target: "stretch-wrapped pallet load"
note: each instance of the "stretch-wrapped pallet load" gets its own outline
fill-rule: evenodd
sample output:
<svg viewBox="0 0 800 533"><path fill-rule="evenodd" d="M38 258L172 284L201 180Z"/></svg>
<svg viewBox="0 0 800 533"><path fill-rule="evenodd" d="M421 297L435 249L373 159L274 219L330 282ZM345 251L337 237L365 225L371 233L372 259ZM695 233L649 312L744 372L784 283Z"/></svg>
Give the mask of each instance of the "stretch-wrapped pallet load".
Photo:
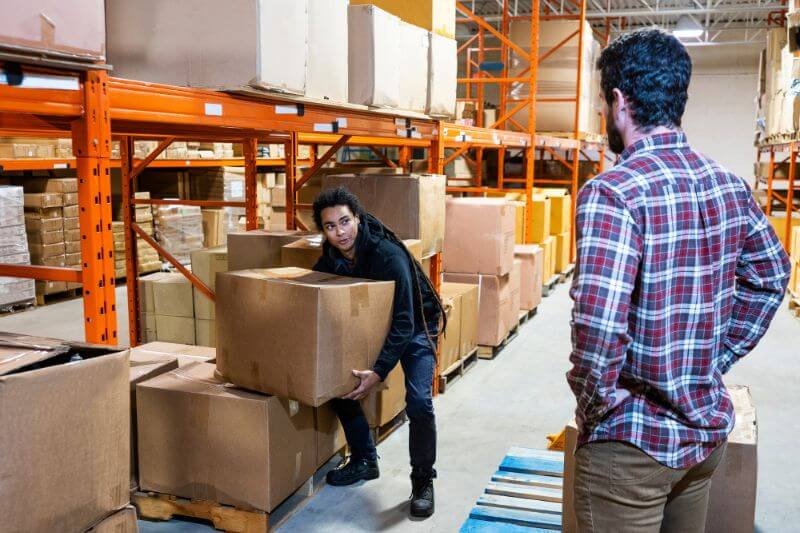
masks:
<svg viewBox="0 0 800 533"><path fill-rule="evenodd" d="M245 176L243 167L220 167L201 172L193 173L190 182L190 197L195 200L228 201L245 202ZM223 207L221 224L212 230L218 233L212 240L217 245L224 245L226 241L225 235L232 232L238 231L244 228L245 207ZM210 221L210 214L204 217L207 228Z"/></svg>
<svg viewBox="0 0 800 533"><path fill-rule="evenodd" d="M155 211L155 222L156 238L163 247L181 263L186 264L190 263L190 253L203 247L203 236L202 213L200 206L185 206L159 205Z"/></svg>
<svg viewBox="0 0 800 533"><path fill-rule="evenodd" d="M11 264L31 264L26 236L26 219L23 206L24 202L23 188L15 186L0 186L0 262ZM34 280L29 279L0 277L0 308L16 304L31 302L35 297Z"/></svg>

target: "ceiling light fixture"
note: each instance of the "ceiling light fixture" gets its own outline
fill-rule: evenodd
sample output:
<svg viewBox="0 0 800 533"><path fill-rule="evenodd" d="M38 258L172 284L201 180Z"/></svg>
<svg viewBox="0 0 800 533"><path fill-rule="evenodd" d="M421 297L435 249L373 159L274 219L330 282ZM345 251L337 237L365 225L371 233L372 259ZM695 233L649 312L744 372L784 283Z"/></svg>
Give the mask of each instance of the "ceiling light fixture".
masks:
<svg viewBox="0 0 800 533"><path fill-rule="evenodd" d="M695 38L699 37L703 34L703 30L702 26L689 16L684 14L680 16L673 32L674 36L680 39L687 38Z"/></svg>

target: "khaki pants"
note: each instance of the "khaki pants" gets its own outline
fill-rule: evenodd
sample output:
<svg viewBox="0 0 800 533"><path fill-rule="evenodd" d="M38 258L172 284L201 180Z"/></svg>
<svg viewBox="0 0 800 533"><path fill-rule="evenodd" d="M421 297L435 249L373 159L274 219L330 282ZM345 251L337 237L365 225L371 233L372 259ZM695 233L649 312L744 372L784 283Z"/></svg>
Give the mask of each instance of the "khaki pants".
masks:
<svg viewBox="0 0 800 533"><path fill-rule="evenodd" d="M704 533L711 477L724 455L726 443L722 443L705 461L689 469L673 469L660 464L635 446L621 442L595 442L583 446L575 453L575 513L579 532L611 532L654 533L663 532Z"/></svg>

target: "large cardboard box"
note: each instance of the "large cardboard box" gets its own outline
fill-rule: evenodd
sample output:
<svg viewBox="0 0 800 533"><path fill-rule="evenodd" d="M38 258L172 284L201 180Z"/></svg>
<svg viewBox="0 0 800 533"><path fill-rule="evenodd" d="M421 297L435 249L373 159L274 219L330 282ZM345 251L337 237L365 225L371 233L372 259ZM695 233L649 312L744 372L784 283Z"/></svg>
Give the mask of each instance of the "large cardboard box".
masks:
<svg viewBox="0 0 800 533"><path fill-rule="evenodd" d="M351 0L351 4L373 4L399 17L409 23L452 39L455 37L455 0L418 0L411 2L404 0Z"/></svg>
<svg viewBox="0 0 800 533"><path fill-rule="evenodd" d="M445 272L444 281L449 282L478 285L478 300L479 301L477 344L487 346L498 346L509 332L510 326L508 319L511 296L511 273L503 276L451 273Z"/></svg>
<svg viewBox="0 0 800 533"><path fill-rule="evenodd" d="M509 329L517 325L519 321L521 298L521 277L522 261L519 259L515 259L509 280L509 286L510 296L507 311L508 315L507 322L509 325Z"/></svg>
<svg viewBox="0 0 800 533"><path fill-rule="evenodd" d="M348 11L348 41L349 69L348 90L350 103L393 108L400 103L400 71L402 43L399 18L373 5L350 5Z"/></svg>
<svg viewBox="0 0 800 533"><path fill-rule="evenodd" d="M202 346L216 347L216 320L209 320L197 318L195 320L195 343Z"/></svg>
<svg viewBox="0 0 800 533"><path fill-rule="evenodd" d="M24 208L44 209L63 206L64 195L60 193L45 192L41 193L24 193Z"/></svg>
<svg viewBox="0 0 800 533"><path fill-rule="evenodd" d="M205 284L213 291L216 289L215 280L217 272L224 272L228 270L228 252L226 247L217 247L215 248L196 250L191 253L191 258L192 272ZM215 304L206 295L192 287L193 291L194 311L194 316L199 319L208 320L215 320Z"/></svg>
<svg viewBox="0 0 800 533"><path fill-rule="evenodd" d="M370 368L382 347L389 329L394 289L394 282L375 282L354 278L347 278L295 268L282 268L221 273L217 275L217 358L218 370L225 379L245 388L294 399L315 406L350 392L357 383L351 369Z"/></svg>
<svg viewBox="0 0 800 533"><path fill-rule="evenodd" d="M428 90L426 112L430 115L436 116L451 117L455 114L457 87L457 71L458 67L457 46L455 39L430 33L430 41L428 63Z"/></svg>
<svg viewBox="0 0 800 533"><path fill-rule="evenodd" d="M461 301L461 294L457 291L449 290L445 288L447 284L442 284L441 292L442 302L445 307L448 322L446 332L440 337L439 356L439 369L443 372L459 361L460 357Z"/></svg>
<svg viewBox="0 0 800 533"><path fill-rule="evenodd" d="M570 231L572 225L571 212L571 197L566 189L546 188L540 191L550 199L550 234L555 235Z"/></svg>
<svg viewBox="0 0 800 533"><path fill-rule="evenodd" d="M515 248L515 258L522 260L521 266L520 289L520 308L524 311L528 311L536 308L541 301L542 297L544 267L543 260L544 251L539 245L517 245Z"/></svg>
<svg viewBox="0 0 800 533"><path fill-rule="evenodd" d="M183 274L177 273L172 273L166 276L160 276L151 280L153 297L153 306L155 314L174 317L181 317L194 318L193 289L191 283Z"/></svg>
<svg viewBox="0 0 800 533"><path fill-rule="evenodd" d="M397 366L390 372L383 384L383 388L372 393L361 401L362 407L370 427L379 427L385 425L405 409L405 376L402 368L399 362Z"/></svg>
<svg viewBox="0 0 800 533"><path fill-rule="evenodd" d="M550 236L551 230L551 201L549 197L541 194L534 194L532 197L532 222L529 230L532 240L537 243L541 243Z"/></svg>
<svg viewBox="0 0 800 533"><path fill-rule="evenodd" d="M295 230L270 231L264 230L256 230L247 232L233 233L228 235L229 270L233 271L257 268L273 268L281 266L281 248L285 245L295 241L305 236L315 235L311 232L303 232Z"/></svg>
<svg viewBox="0 0 800 533"><path fill-rule="evenodd" d="M12 183L20 186L24 186L25 192L30 193L77 193L78 189L78 182L77 178L63 178L24 177L20 178L12 178Z"/></svg>
<svg viewBox="0 0 800 533"><path fill-rule="evenodd" d="M26 231L31 232L40 232L59 231L64 229L64 219L60 216L47 218L47 212L39 211L26 211L24 214ZM53 210L55 213L57 210Z"/></svg>
<svg viewBox="0 0 800 533"><path fill-rule="evenodd" d="M515 207L503 199L493 198L448 198L446 204L446 229L443 256L443 270L449 273L476 273L500 276L507 274L512 269L515 238Z"/></svg>
<svg viewBox="0 0 800 533"><path fill-rule="evenodd" d="M728 444L725 457L712 476L706 525L706 533L750 533L754 531L758 473L757 460L758 430L756 412L748 386L732 385L728 387L735 410L736 419L734 428L728 438Z"/></svg>
<svg viewBox="0 0 800 533"><path fill-rule="evenodd" d="M393 231L401 239L418 239L422 241L422 256L424 257L441 251L445 233L445 197L446 177L441 175L415 174L408 175L386 174L329 175L323 178L323 190L343 186L347 188L358 197L365 210L379 219Z"/></svg>
<svg viewBox="0 0 800 533"><path fill-rule="evenodd" d="M195 319L191 317L155 314L155 332L157 340L166 342L182 344L196 344L195 327Z"/></svg>
<svg viewBox="0 0 800 533"><path fill-rule="evenodd" d="M554 236L549 236L541 242L539 246L543 249L543 273L544 277L543 280L546 284L555 274L555 268L557 248L556 247L556 240Z"/></svg>
<svg viewBox="0 0 800 533"><path fill-rule="evenodd" d="M297 267L311 270L315 265L321 256L322 252L323 235L319 234L302 238L283 246L281 250L281 260L282 266L289 267Z"/></svg>
<svg viewBox="0 0 800 533"><path fill-rule="evenodd" d="M555 236L556 242L555 264L554 268L556 273L561 273L565 271L571 262L571 238L570 230Z"/></svg>
<svg viewBox="0 0 800 533"><path fill-rule="evenodd" d="M106 51L105 13L103 0L77 0L67 3L57 0L37 0L33 2L16 1L5 6L4 14L0 21L0 43L39 53L54 52L60 54L67 54L74 59L91 62L104 60Z"/></svg>
<svg viewBox="0 0 800 533"><path fill-rule="evenodd" d="M308 51L308 3L304 0L263 0L225 4L212 0L140 0L136 2L121 0L108 0L106 4L108 36L108 57L118 77L177 85L216 88L230 88L250 85L283 92L303 94L306 87L306 66ZM211 107L206 112L210 114L225 112Z"/></svg>
<svg viewBox="0 0 800 533"><path fill-rule="evenodd" d="M515 209L515 244L524 244L525 240L525 202L519 201L509 201L509 204L513 205Z"/></svg>
<svg viewBox="0 0 800 533"><path fill-rule="evenodd" d="M448 323L448 332L453 327L457 327L459 332L459 358L463 358L469 355L477 346L478 322L478 286L471 284L444 282L441 286L441 295L446 296L457 295L460 300L460 320L459 325Z"/></svg>
<svg viewBox="0 0 800 533"><path fill-rule="evenodd" d="M314 423L316 438L316 467L319 468L330 460L334 455L342 450L347 444L342 426L337 416L331 407L329 402L318 407L314 408Z"/></svg>
<svg viewBox="0 0 800 533"><path fill-rule="evenodd" d="M348 102L348 0L308 0L308 51L306 73L306 96L336 102Z"/></svg>
<svg viewBox="0 0 800 533"><path fill-rule="evenodd" d="M122 509L112 514L87 531L86 533L139 533L136 509L132 506L127 506Z"/></svg>
<svg viewBox="0 0 800 533"><path fill-rule="evenodd" d="M399 22L399 33L402 44L401 62L400 66L402 74L399 81L399 94L398 107L402 109L425 113L427 102L429 71L429 53L430 39L429 34L426 30L403 21Z"/></svg>
<svg viewBox="0 0 800 533"><path fill-rule="evenodd" d="M231 388L216 378L214 365L207 363L195 363L160 375L137 386L140 484L142 490L171 494L187 498L209 500L225 504L253 508L269 512L301 485L316 469L315 435L312 409L292 401Z"/></svg>
<svg viewBox="0 0 800 533"><path fill-rule="evenodd" d="M211 248L226 244L225 222L224 221L225 213L223 209L202 209L202 220L204 239L204 247Z"/></svg>
<svg viewBox="0 0 800 533"><path fill-rule="evenodd" d="M0 428L0 473L0 532L84 531L129 502L130 391L128 381L128 351L109 353L108 348L2 332L0 336ZM80 354L81 360L70 363L72 357Z"/></svg>

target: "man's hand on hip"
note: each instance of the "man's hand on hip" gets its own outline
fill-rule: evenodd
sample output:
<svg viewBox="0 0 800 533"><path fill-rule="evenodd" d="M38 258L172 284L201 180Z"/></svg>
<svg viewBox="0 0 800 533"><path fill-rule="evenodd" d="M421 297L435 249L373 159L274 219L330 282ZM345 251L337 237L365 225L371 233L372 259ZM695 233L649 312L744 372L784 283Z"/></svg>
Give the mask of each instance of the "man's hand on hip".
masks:
<svg viewBox="0 0 800 533"><path fill-rule="evenodd" d="M342 399L355 400L359 400L365 397L372 392L375 387L381 380L377 373L371 370L367 370L363 371L353 370L353 375L360 379L360 384L350 393L342 397Z"/></svg>

